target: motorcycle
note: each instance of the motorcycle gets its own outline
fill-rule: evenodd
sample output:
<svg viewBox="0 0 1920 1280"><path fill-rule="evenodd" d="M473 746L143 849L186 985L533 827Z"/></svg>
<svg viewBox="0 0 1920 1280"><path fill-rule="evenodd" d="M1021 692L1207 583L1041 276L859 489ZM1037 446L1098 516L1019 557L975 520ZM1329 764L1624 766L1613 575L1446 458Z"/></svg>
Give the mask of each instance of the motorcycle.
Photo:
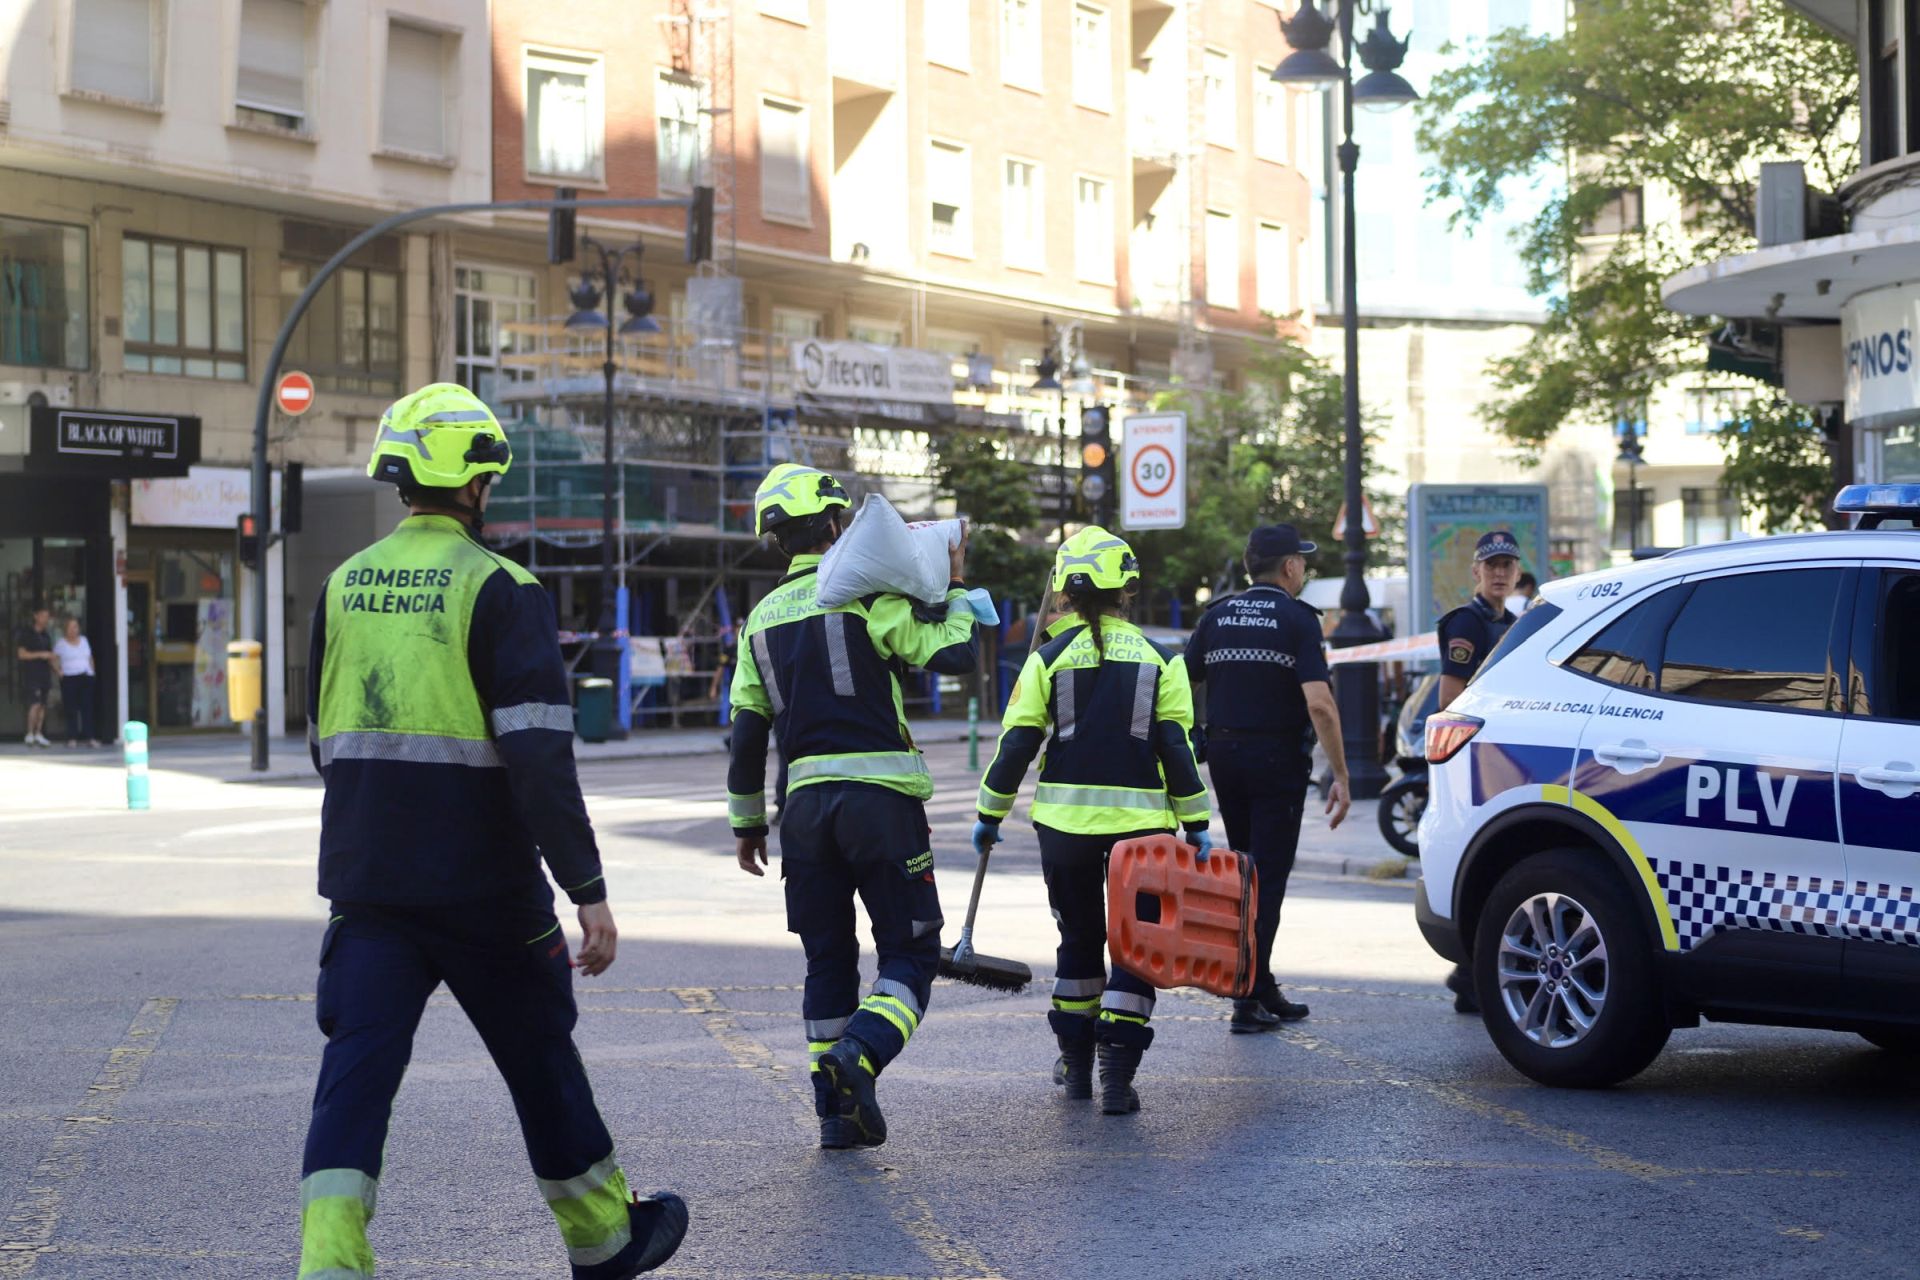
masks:
<svg viewBox="0 0 1920 1280"><path fill-rule="evenodd" d="M1424 675L1411 691L1397 718L1395 734L1395 761L1402 775L1384 789L1379 798L1377 817L1382 836L1399 853L1409 858L1419 857L1418 826L1428 801L1428 770L1424 752L1424 728L1426 719L1438 709L1439 674Z"/></svg>

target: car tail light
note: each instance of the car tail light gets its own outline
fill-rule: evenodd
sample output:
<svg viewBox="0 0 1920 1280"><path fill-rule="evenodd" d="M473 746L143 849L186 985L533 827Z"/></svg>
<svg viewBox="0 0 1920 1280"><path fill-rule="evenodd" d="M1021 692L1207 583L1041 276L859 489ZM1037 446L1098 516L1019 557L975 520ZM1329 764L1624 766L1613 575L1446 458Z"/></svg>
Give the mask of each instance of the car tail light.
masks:
<svg viewBox="0 0 1920 1280"><path fill-rule="evenodd" d="M1430 765L1438 765L1453 757L1473 738L1484 724L1482 719L1458 713L1440 712L1428 718L1426 723L1425 756Z"/></svg>

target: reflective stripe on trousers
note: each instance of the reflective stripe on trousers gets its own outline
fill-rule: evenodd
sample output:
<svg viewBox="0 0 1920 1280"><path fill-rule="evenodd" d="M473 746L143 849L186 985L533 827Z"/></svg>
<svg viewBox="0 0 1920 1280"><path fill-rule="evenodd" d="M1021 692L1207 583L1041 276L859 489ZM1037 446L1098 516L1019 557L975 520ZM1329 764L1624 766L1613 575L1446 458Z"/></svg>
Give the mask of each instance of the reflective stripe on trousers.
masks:
<svg viewBox="0 0 1920 1280"><path fill-rule="evenodd" d="M577 1267L593 1266L611 1259L631 1242L631 1221L628 1208L629 1194L627 1182L612 1152L584 1173L564 1180L536 1179L567 1245L570 1262Z"/></svg>

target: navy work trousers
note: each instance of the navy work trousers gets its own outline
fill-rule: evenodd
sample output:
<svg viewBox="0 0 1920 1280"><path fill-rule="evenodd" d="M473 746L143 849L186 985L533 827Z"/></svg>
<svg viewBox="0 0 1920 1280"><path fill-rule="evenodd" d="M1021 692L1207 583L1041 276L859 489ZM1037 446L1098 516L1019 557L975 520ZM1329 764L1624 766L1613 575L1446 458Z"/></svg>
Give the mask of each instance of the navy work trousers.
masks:
<svg viewBox="0 0 1920 1280"><path fill-rule="evenodd" d="M842 1036L857 1040L876 1074L901 1051L924 1015L938 965L942 920L924 806L918 799L876 784L823 782L792 789L779 832L788 929L800 937L808 960L802 1009L815 1059ZM878 961L878 980L867 1000L860 999L859 948L854 907L856 895L867 910Z"/></svg>
<svg viewBox="0 0 1920 1280"><path fill-rule="evenodd" d="M1283 746L1280 740L1248 737L1209 737L1208 762L1215 802L1224 822L1229 847L1252 856L1258 878L1256 942L1257 984L1264 988L1275 984L1271 961L1286 885L1295 861L1308 781L1302 769L1299 746Z"/></svg>
<svg viewBox="0 0 1920 1280"><path fill-rule="evenodd" d="M316 1019L327 1038L304 1155L303 1177L321 1170L357 1170L378 1181L393 1101L409 1061L413 1037L429 997L444 981L478 1032L510 1090L535 1176L545 1184L577 1178L612 1157L613 1142L596 1108L584 1066L571 1037L577 1018L566 939L547 895L435 908L398 908L336 903L322 944ZM618 1258L600 1266L575 1266L575 1276L616 1273Z"/></svg>
<svg viewBox="0 0 1920 1280"><path fill-rule="evenodd" d="M1064 832L1036 823L1041 850L1043 876L1058 929L1053 1026L1063 1034L1068 1026L1061 1016L1077 1013L1089 1018L1100 1017L1105 1032L1112 1032L1115 1020L1146 1023L1154 1008L1156 993L1151 983L1117 964L1108 973L1106 881L1109 855L1115 844L1140 836L1165 834L1164 830L1092 835Z"/></svg>

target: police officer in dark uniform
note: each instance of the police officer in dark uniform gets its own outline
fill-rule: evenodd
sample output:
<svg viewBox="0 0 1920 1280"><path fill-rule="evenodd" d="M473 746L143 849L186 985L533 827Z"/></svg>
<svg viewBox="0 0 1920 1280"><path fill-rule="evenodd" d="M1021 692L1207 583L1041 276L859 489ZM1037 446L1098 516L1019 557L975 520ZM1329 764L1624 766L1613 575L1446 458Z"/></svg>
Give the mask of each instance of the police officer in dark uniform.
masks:
<svg viewBox="0 0 1920 1280"><path fill-rule="evenodd" d="M1511 531L1497 530L1485 533L1477 540L1472 573L1476 593L1468 603L1442 616L1437 627L1441 661L1441 675L1438 708L1444 711L1460 694L1514 621L1505 604L1516 588L1521 574L1520 547ZM1476 1014L1479 1010L1473 996L1471 978L1464 966L1457 966L1447 979L1447 987L1454 993L1456 1012Z"/></svg>
<svg viewBox="0 0 1920 1280"><path fill-rule="evenodd" d="M1338 827L1349 809L1349 787L1337 709L1330 691L1318 611L1296 599L1306 580L1306 556L1317 549L1290 525L1276 524L1251 531L1243 560L1252 586L1209 607L1184 652L1191 684L1204 688L1206 758L1230 847L1252 855L1258 875L1257 956L1259 970L1252 998L1235 1001L1231 1029L1235 1033L1259 1032L1308 1015L1308 1007L1285 999L1271 970L1271 956L1286 886L1295 858L1317 730L1335 777L1325 805L1330 827Z"/></svg>

